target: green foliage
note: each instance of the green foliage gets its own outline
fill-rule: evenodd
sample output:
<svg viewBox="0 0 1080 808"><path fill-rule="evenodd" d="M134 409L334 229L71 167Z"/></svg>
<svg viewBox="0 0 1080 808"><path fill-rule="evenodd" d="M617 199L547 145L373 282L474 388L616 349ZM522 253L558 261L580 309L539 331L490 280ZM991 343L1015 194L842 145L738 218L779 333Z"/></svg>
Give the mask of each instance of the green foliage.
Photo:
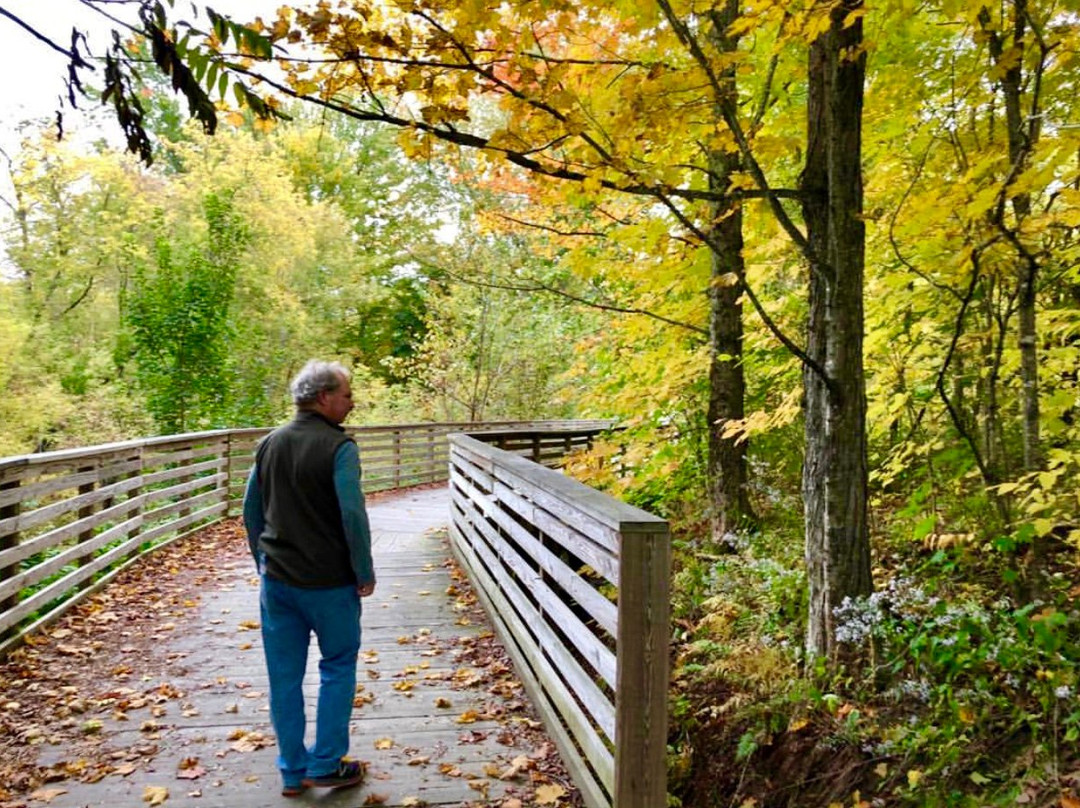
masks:
<svg viewBox="0 0 1080 808"><path fill-rule="evenodd" d="M159 237L155 267L135 266L125 300L125 321L130 329L139 385L146 393L148 407L161 429L168 435L211 425L229 393L229 378L226 372L230 339L230 316L239 257L249 238L245 224L237 216L231 198L210 194L204 199L205 233L198 242L173 244L163 235Z"/></svg>

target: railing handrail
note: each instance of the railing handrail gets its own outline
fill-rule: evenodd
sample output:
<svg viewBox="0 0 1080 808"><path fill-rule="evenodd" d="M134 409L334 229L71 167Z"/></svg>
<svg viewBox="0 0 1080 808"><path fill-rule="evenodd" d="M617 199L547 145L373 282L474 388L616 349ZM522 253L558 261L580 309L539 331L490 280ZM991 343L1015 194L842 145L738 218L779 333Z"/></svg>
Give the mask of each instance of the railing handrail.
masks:
<svg viewBox="0 0 1080 808"><path fill-rule="evenodd" d="M136 557L229 515L241 495L252 463L255 441L275 427L199 431L0 458L0 656L25 634L50 622L72 604L96 590ZM558 434L567 428L592 434L611 426L610 420L570 421L534 420L485 422L429 422L345 427L360 445L366 492L446 479L446 435L461 428ZM57 558L79 565L73 571ZM364 445L371 447L367 462L364 458Z"/></svg>
<svg viewBox="0 0 1080 808"><path fill-rule="evenodd" d="M486 605L506 649L589 808L652 808L666 804L666 754L668 665L670 544L668 522L509 451L490 445L491 434L451 434L452 548ZM597 572L618 588L614 621L611 606L594 582Z"/></svg>
<svg viewBox="0 0 1080 808"><path fill-rule="evenodd" d="M451 478L453 548L473 581L590 808L649 808L664 804L665 774L669 547L667 522L547 468L570 451L589 446L596 435L614 426L609 420L468 422L433 422L346 427L360 445L365 490L379 490ZM242 493L258 439L274 427L213 430L132 440L0 459L0 656L147 554L229 515ZM484 559L497 564L503 558L528 577L500 594L483 575ZM565 559L577 558L618 588L617 606ZM503 533L551 568L529 573L525 557L498 544ZM536 626L516 625L514 609L539 596ZM527 632L540 630L546 639L533 650ZM561 602L549 575L554 572L566 594ZM575 678L560 681L558 668L578 670ZM566 621L541 627L549 612ZM578 619L589 608L595 620Z"/></svg>
<svg viewBox="0 0 1080 808"><path fill-rule="evenodd" d="M149 446L156 446L226 436L238 436L268 433L276 426L229 428L138 438L109 443L0 457L0 472L16 466L31 466L63 461L84 459ZM532 425L539 429L549 428L553 429L566 428L578 424L601 431L611 428L614 423L612 419L570 419L564 420L498 421L486 422L410 422L398 424L360 425L345 425L347 432L366 433L439 429L447 432L471 430L494 431L505 427L508 432L514 432L517 428Z"/></svg>

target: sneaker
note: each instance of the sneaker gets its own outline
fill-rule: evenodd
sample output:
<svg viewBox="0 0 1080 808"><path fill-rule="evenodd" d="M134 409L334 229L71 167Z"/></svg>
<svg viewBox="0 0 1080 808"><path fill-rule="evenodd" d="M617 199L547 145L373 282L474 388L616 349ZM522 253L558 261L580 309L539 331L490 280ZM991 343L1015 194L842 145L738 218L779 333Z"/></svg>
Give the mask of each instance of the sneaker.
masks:
<svg viewBox="0 0 1080 808"><path fill-rule="evenodd" d="M305 792L306 788L303 784L285 784L282 788L281 792L282 796L290 798L301 796Z"/></svg>
<svg viewBox="0 0 1080 808"><path fill-rule="evenodd" d="M302 784L306 787L331 788L333 789L353 786L363 781L366 771L365 764L357 761L341 760L337 770L329 774L321 776L304 778Z"/></svg>

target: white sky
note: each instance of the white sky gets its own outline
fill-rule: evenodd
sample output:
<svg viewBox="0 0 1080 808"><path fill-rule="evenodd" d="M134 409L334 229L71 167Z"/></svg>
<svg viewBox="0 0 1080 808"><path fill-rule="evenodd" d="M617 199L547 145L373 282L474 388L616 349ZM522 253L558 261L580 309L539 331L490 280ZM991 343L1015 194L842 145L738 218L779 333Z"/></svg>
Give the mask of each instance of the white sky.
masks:
<svg viewBox="0 0 1080 808"><path fill-rule="evenodd" d="M0 107L0 146L7 150L17 147L16 131L20 121L54 117L61 96L65 93L66 58L7 18L0 16ZM97 56L104 55L111 41L109 20L77 0L0 0L1 6L65 49L70 46L72 28L77 27L87 35L92 53ZM198 4L201 9L205 4L244 23L258 16L271 21L283 0L207 0ZM118 16L131 20L134 16L134 4L109 4L109 10ZM119 126L110 119L104 118L90 126L98 126L112 138L119 138ZM192 19L191 0L176 0L174 13ZM65 106L64 113L65 125L76 123L77 114ZM92 81L103 72L100 66L95 73L82 72ZM80 98L80 106L90 107L90 102ZM205 20L200 11L200 21Z"/></svg>
<svg viewBox="0 0 1080 808"><path fill-rule="evenodd" d="M28 121L46 120L52 125L66 90L67 58L8 18L0 15L0 148L13 157L19 148L21 124ZM76 27L86 35L92 55L102 57L111 43L111 22L78 0L0 0L0 6L64 49L70 48L72 28ZM65 104L62 108L66 136L78 142L92 142L103 137L120 148L123 143L122 131L109 110L77 95L80 112ZM259 16L268 21L274 18L283 0L199 0L199 21L206 20L201 10L208 3L216 12L229 15L242 22L248 22ZM114 3L109 5L110 12L124 19L135 19L135 4ZM0 198L10 200L13 191L5 164L0 164ZM174 13L192 21L191 0L175 0ZM103 66L91 73L82 71L83 82L101 87ZM0 278L5 277L9 269L6 251L0 243ZM8 211L7 206L0 204L0 227L4 226Z"/></svg>

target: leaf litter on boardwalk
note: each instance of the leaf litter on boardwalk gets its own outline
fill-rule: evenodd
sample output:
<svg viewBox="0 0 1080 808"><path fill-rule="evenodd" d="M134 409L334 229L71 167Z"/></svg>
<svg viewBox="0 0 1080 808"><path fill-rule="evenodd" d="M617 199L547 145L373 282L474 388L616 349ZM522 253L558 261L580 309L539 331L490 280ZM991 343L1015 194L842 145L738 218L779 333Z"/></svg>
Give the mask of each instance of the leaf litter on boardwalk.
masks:
<svg viewBox="0 0 1080 808"><path fill-rule="evenodd" d="M198 715L198 710L169 679L183 663L184 654L169 651L168 641L202 605L201 594L250 563L238 520L228 520L163 549L119 575L111 585L74 608L0 664L0 806L21 805L34 792L41 803L68 791L52 784L71 779L92 783L109 776L127 777L160 753L155 737L163 729L158 722L174 703L183 716ZM471 787L486 796L490 785L485 778L511 783L501 804L511 806L546 799L550 805L579 806L580 798L526 702L505 653L490 631L449 640L436 637L430 629L421 629L406 641L422 658L449 657L457 667L450 673L424 673L425 682L446 681L457 690L488 690L483 706L460 715L498 721L497 740L509 750L502 765L488 764L488 772L464 774ZM449 560L443 564L455 583L444 589L463 625L487 625L463 573ZM98 726L105 717L115 721L139 720L143 737L124 747L113 746ZM254 732L253 737L237 738L223 753L252 751L274 742ZM177 769L177 779L193 781L206 773L197 763ZM378 653L363 654L369 679L380 678ZM462 733L458 744L475 744L490 734L487 730ZM69 760L45 763L43 751L63 748ZM422 660L394 677L414 676L431 664ZM154 785L147 802L167 799L168 790ZM256 631L259 624L248 620L236 625L236 632ZM408 685L397 689L407 695L419 680L407 679ZM370 701L358 687L356 707ZM418 755L424 764L445 754ZM364 804L379 805L380 795L371 794ZM450 701L440 696L438 708L449 709ZM218 682L243 691L245 683ZM211 624L228 623L216 617ZM237 712L234 703L225 712Z"/></svg>

